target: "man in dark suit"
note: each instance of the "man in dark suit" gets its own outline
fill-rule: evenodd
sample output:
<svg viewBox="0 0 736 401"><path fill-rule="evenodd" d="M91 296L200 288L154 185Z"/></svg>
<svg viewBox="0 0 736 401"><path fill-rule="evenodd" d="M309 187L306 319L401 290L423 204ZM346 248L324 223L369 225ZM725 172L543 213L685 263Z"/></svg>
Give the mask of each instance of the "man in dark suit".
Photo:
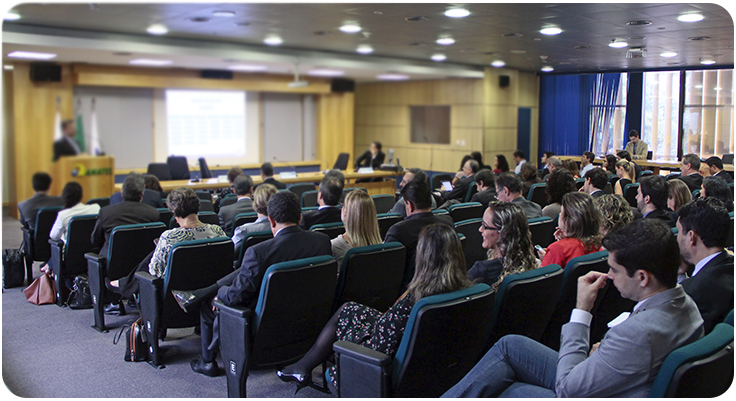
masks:
<svg viewBox="0 0 736 401"><path fill-rule="evenodd" d="M636 198L637 204L637 208L645 218L654 218L662 220L672 228L677 224L671 213L667 211L668 191L666 180L663 176L655 175L650 175L642 178L639 182Z"/></svg>
<svg viewBox="0 0 736 401"><path fill-rule="evenodd" d="M61 197L48 195L52 180L49 174L42 172L36 172L32 178L32 184L35 194L30 198L19 203L18 207L20 214L20 222L27 228L34 230L39 208L48 207L63 206L63 201Z"/></svg>
<svg viewBox="0 0 736 401"><path fill-rule="evenodd" d="M253 184L252 179L248 174L241 174L234 179L233 190L237 197L237 201L234 203L220 208L218 216L219 216L219 224L224 231L230 235L232 234L233 226L233 221L236 216L241 213L247 213L254 212L252 198L251 200Z"/></svg>
<svg viewBox="0 0 736 401"><path fill-rule="evenodd" d="M711 175L722 178L728 183L734 182L733 178L729 172L723 170L723 164L722 159L716 156L713 156L706 159L705 163L708 165Z"/></svg>
<svg viewBox="0 0 736 401"><path fill-rule="evenodd" d="M286 189L286 184L283 183L273 178L274 174L274 170L273 165L269 162L264 162L260 168L261 176L263 183L267 183L273 185L278 189ZM253 189L257 188L258 184Z"/></svg>
<svg viewBox="0 0 736 401"><path fill-rule="evenodd" d="M66 120L61 123L62 137L54 142L53 148L54 152L53 160L55 161L62 156L74 156L80 154L81 152L79 145L75 140L76 128L73 120Z"/></svg>
<svg viewBox="0 0 736 401"><path fill-rule="evenodd" d="M283 262L312 257L332 254L330 240L325 234L301 230L298 225L301 219L300 212L300 202L296 195L288 191L275 193L269 200L267 208L270 225L274 238L248 248L239 269L218 281L217 299L229 306L243 306L255 308L260 288L266 270L273 264ZM210 303L204 303L201 309L201 333L202 355L198 360L192 361L190 365L193 371L210 376L216 376L219 370L215 359L219 346L217 315Z"/></svg>
<svg viewBox="0 0 736 401"><path fill-rule="evenodd" d="M341 220L341 210L337 207L341 198L344 186L344 176L339 170L330 170L323 178L319 186L319 191L317 197L317 201L319 206L318 210L304 212L300 227L305 230L309 230L313 225L340 222Z"/></svg>
<svg viewBox="0 0 736 401"><path fill-rule="evenodd" d="M683 156L681 163L681 175L673 177L669 179L680 179L686 184L691 192L701 188L703 178L699 172L701 162L698 156L691 153Z"/></svg>
<svg viewBox="0 0 736 401"><path fill-rule="evenodd" d="M497 177L495 182L497 198L499 201L508 202L513 202L522 208L526 214L528 219L539 217L542 217L542 210L541 206L531 201L527 200L521 196L522 186L522 180L517 174L510 172L506 172Z"/></svg>
<svg viewBox="0 0 736 401"><path fill-rule="evenodd" d="M598 198L604 194L603 190L608 181L608 174L601 168L594 168L589 170L585 176L584 186L579 191L587 193L594 198Z"/></svg>
<svg viewBox="0 0 736 401"><path fill-rule="evenodd" d="M684 266L680 268L678 279L687 294L691 296L697 305L703 319L706 335L718 323L722 322L734 305L734 278L734 256L725 250L729 227L732 223L727 210L719 199L705 198L688 203L678 210L679 218L677 222L678 233L677 237L681 255L684 261L695 266L691 276L687 277Z"/></svg>
<svg viewBox="0 0 736 401"><path fill-rule="evenodd" d="M148 205L154 208L165 208L164 202L161 195L158 191L144 189L144 190L141 202L143 204ZM110 198L110 205L118 204L124 202L122 192L117 192L112 194Z"/></svg>
<svg viewBox="0 0 736 401"><path fill-rule="evenodd" d="M374 169L378 169L385 160L385 154L381 151L382 147L381 142L376 141L371 144L369 148L366 152L356 159L355 164L355 168L364 167L370 167Z"/></svg>
<svg viewBox="0 0 736 401"><path fill-rule="evenodd" d="M464 164L463 169L464 177L457 181L451 191L445 191L440 194L445 201L453 200L454 199L463 202L471 185L474 185L475 181L474 176L479 170L479 165L477 161L470 159Z"/></svg>
<svg viewBox="0 0 736 401"><path fill-rule="evenodd" d="M406 184L414 179L418 179L428 181L428 178L426 174L422 169L416 168L411 168L406 170L401 182L399 183L400 189L403 189ZM406 217L406 211L404 198L400 197L398 200L388 213L397 213L402 215L402 219ZM433 196L431 199L432 203L431 208L433 210L437 208L437 204L435 199ZM398 195L400 196L400 190Z"/></svg>
<svg viewBox="0 0 736 401"><path fill-rule="evenodd" d="M708 176L703 178L700 195L701 198L709 197L713 197L718 199L725 203L725 205L729 212L733 211L733 189L721 178L717 176Z"/></svg>
<svg viewBox="0 0 736 401"><path fill-rule="evenodd" d="M403 220L390 227L386 235L384 243L393 242L398 242L406 246L406 260L403 280L400 291L404 291L414 275L415 267L416 248L421 230L428 225L438 223L445 224L454 228L454 222L449 215L435 215L431 210L431 193L429 185L425 180L419 180L415 179L406 184L400 192L404 199L407 217Z"/></svg>
<svg viewBox="0 0 736 401"><path fill-rule="evenodd" d="M495 175L491 170L483 169L473 176L475 183L479 191L471 197L470 202L478 202L482 204L484 208L487 208L489 203L496 200Z"/></svg>
<svg viewBox="0 0 736 401"><path fill-rule="evenodd" d="M141 174L137 173L131 173L124 181L122 189L122 194L123 202L114 205L110 205L102 208L91 236L91 242L93 246L101 249L99 253L104 256L107 256L110 234L114 228L121 225L137 224L155 222L159 221L159 212L154 208L141 202L144 190L144 180Z"/></svg>

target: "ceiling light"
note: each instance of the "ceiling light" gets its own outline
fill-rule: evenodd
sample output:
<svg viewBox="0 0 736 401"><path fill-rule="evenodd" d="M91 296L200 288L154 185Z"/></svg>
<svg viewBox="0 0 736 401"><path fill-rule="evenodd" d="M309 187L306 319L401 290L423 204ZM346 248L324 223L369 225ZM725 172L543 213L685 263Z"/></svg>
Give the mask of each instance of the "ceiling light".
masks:
<svg viewBox="0 0 736 401"><path fill-rule="evenodd" d="M283 41L280 37L274 36L272 36L265 39L264 38L264 43L271 46L275 46L279 45L283 43Z"/></svg>
<svg viewBox="0 0 736 401"><path fill-rule="evenodd" d="M619 40L615 39L607 46L614 48L623 48L628 46L628 43L624 40Z"/></svg>
<svg viewBox="0 0 736 401"><path fill-rule="evenodd" d="M659 54L661 55L659 56L666 58L671 58L677 56L677 53L675 52L664 52Z"/></svg>
<svg viewBox="0 0 736 401"><path fill-rule="evenodd" d="M560 28L556 27L546 27L548 28L541 29L540 32L541 34L548 35L557 35L561 33L562 31Z"/></svg>
<svg viewBox="0 0 736 401"><path fill-rule="evenodd" d="M17 58L23 58L32 59L45 60L54 58L58 55L50 53L31 52L25 51L14 51L7 54L8 57Z"/></svg>
<svg viewBox="0 0 736 401"><path fill-rule="evenodd" d="M338 76L342 76L346 73L343 71L327 69L316 69L308 72L308 75L315 76L334 77Z"/></svg>
<svg viewBox="0 0 736 401"><path fill-rule="evenodd" d="M210 19L206 17L192 17L187 19L190 21L199 23L208 22Z"/></svg>
<svg viewBox="0 0 736 401"><path fill-rule="evenodd" d="M171 60L166 60L144 59L135 59L129 61L129 64L134 65L160 66L169 65L173 63Z"/></svg>
<svg viewBox="0 0 736 401"><path fill-rule="evenodd" d="M712 65L716 63L716 61L712 58L708 57L706 58L702 58L700 59L700 63L704 65Z"/></svg>
<svg viewBox="0 0 736 401"><path fill-rule="evenodd" d="M447 57L443 54L435 54L431 56L431 59L435 61L444 61L446 58Z"/></svg>
<svg viewBox="0 0 736 401"><path fill-rule="evenodd" d="M19 14L13 12L9 12L4 16L4 20L8 21L12 21L17 20L21 18Z"/></svg>
<svg viewBox="0 0 736 401"><path fill-rule="evenodd" d="M229 70L240 71L254 72L267 70L269 68L267 66L259 65L232 65L234 66L229 66L227 67Z"/></svg>
<svg viewBox="0 0 736 401"><path fill-rule="evenodd" d="M678 16L678 20L682 22L698 22L703 20L704 16L700 14L685 14Z"/></svg>
<svg viewBox="0 0 736 401"><path fill-rule="evenodd" d="M363 29L359 26L354 24L347 24L340 27L340 31L347 33L356 33L361 31Z"/></svg>
<svg viewBox="0 0 736 401"><path fill-rule="evenodd" d="M7 64L9 65L4 65L4 70L13 70L15 66Z"/></svg>
<svg viewBox="0 0 736 401"><path fill-rule="evenodd" d="M373 52L373 48L371 46L365 45L360 45L357 49L356 51L359 53L364 54L369 54Z"/></svg>
<svg viewBox="0 0 736 401"><path fill-rule="evenodd" d="M455 43L455 40L450 37L444 37L437 40L436 43L442 45L451 45Z"/></svg>
<svg viewBox="0 0 736 401"><path fill-rule="evenodd" d="M405 80L409 79L409 76L401 74L396 74L390 73L388 74L381 74L376 76L377 79L384 80L391 80L396 81L401 80Z"/></svg>
<svg viewBox="0 0 736 401"><path fill-rule="evenodd" d="M504 61L498 60L491 62L491 66L498 68L504 67L506 65Z"/></svg>
<svg viewBox="0 0 736 401"><path fill-rule="evenodd" d="M460 8L454 8L450 9L445 12L445 16L453 18L462 18L466 17L471 14L468 10Z"/></svg>
<svg viewBox="0 0 736 401"><path fill-rule="evenodd" d="M549 66L545 66L541 68L541 71L544 72L551 72L555 69L553 67Z"/></svg>
<svg viewBox="0 0 736 401"><path fill-rule="evenodd" d="M146 29L149 34L156 35L163 35L168 33L168 29L165 26L161 25L152 25Z"/></svg>
<svg viewBox="0 0 736 401"><path fill-rule="evenodd" d="M212 15L214 16L221 17L233 17L237 14L233 11L223 10L215 10L217 11L213 11Z"/></svg>

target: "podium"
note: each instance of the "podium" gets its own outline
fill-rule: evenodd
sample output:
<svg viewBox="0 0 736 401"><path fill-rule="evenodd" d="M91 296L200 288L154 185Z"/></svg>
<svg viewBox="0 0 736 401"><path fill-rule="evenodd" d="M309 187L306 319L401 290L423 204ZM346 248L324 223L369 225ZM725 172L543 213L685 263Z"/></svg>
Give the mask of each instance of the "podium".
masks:
<svg viewBox="0 0 736 401"><path fill-rule="evenodd" d="M109 197L114 191L114 157L110 156L97 156L81 155L79 156L62 156L52 165L52 193L60 195L64 187L68 182L73 181L77 182L82 186L83 192L82 204L91 199L101 197Z"/></svg>

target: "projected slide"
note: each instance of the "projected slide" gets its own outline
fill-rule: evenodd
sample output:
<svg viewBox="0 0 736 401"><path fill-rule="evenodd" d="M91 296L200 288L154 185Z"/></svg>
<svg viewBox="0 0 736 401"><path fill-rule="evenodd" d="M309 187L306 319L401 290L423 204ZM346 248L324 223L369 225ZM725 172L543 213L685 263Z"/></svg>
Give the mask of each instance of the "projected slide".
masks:
<svg viewBox="0 0 736 401"><path fill-rule="evenodd" d="M168 140L168 150L169 154L199 157L204 156L227 157L241 157L246 155L246 111L245 107L246 95L243 91L220 91L174 90L166 90L166 105Z"/></svg>

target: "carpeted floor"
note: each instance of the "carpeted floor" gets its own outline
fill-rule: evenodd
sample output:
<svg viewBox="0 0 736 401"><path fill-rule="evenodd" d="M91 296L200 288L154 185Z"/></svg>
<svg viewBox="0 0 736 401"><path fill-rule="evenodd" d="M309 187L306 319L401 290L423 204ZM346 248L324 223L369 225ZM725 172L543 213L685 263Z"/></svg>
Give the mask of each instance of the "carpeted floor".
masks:
<svg viewBox="0 0 736 401"><path fill-rule="evenodd" d="M100 333L90 327L93 320L91 310L73 310L52 305L35 306L26 300L21 288L10 288L2 292L2 376L7 389L16 396L37 398L60 397L68 398L87 397L157 397L208 398L227 397L225 374L211 378L192 372L188 363L199 355L200 339L191 329L169 330L167 338L161 344L166 351L165 368L158 370L146 363L132 363L123 361L125 342L123 338L117 345L113 345L113 338L119 327L138 318L137 312L124 316L106 316L106 322L112 329L107 333ZM251 372L248 381L248 397L332 397L310 388L303 389L295 396L295 385L281 382L272 370ZM2 249L17 248L23 242L19 221L3 213L2 228ZM34 277L40 275L38 263L34 267ZM314 373L316 379L320 373L319 368ZM223 363L218 360L221 370Z"/></svg>

